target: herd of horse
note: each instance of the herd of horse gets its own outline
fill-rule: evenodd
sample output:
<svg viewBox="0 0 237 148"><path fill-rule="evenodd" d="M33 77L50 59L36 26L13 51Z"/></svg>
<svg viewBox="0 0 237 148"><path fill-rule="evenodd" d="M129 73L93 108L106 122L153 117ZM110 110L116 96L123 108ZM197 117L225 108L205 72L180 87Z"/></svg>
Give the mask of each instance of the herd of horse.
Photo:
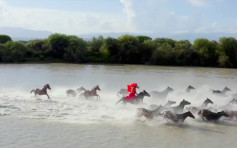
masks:
<svg viewBox="0 0 237 148"><path fill-rule="evenodd" d="M202 103L202 105L198 107L185 107L186 105L190 105L191 103L183 99L177 106L173 106L177 102L169 100L165 105L158 105L154 104L149 106L150 109L142 108L138 108L138 114L137 114L139 118L144 117L151 120L156 117L162 117L166 119L170 120L176 123L178 122L182 122L188 117L195 119L195 115L201 116L201 119L209 121L217 121L223 116L229 119L237 118L237 111L229 110L228 106L230 105L237 104L237 99L233 99L226 104L225 108L221 108L222 110L223 111L217 112L220 108L211 108L207 106L210 104L214 104L213 101L208 98ZM137 95L135 99L129 101L126 99L127 93L127 89L120 89L116 95L122 97L116 104L121 102L124 104L130 103L133 104L142 104L144 97L149 97L151 96L155 98L166 98L168 94L175 90L167 86L165 90L160 92L156 91L152 91L149 93L144 90ZM97 101L101 97L96 93L102 89L97 85L90 90L88 90L83 87L81 87L75 90L71 89L66 90L66 95L69 96L76 97L78 93L86 98L93 97L97 97ZM37 88L37 89L31 91L30 93L34 92L35 96L38 95L45 95L51 100L47 92L47 89L51 90L50 84L46 84L42 89ZM213 94L216 94L221 96L225 96L227 91L231 91L227 86L222 90L211 90ZM193 86L189 85L186 90L186 93L190 93L191 90L195 89Z"/></svg>

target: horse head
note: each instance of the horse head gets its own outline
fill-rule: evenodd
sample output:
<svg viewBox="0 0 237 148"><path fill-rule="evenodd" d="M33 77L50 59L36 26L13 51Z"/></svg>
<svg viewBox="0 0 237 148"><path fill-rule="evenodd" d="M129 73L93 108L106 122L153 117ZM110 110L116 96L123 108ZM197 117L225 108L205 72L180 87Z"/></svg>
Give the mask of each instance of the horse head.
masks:
<svg viewBox="0 0 237 148"><path fill-rule="evenodd" d="M233 104L237 104L237 100L235 99L233 99L228 103Z"/></svg>
<svg viewBox="0 0 237 148"><path fill-rule="evenodd" d="M193 86L189 85L186 90L186 92L190 92L190 90L195 89Z"/></svg>
<svg viewBox="0 0 237 148"><path fill-rule="evenodd" d="M81 87L76 90L79 92L87 90L83 87Z"/></svg>
<svg viewBox="0 0 237 148"><path fill-rule="evenodd" d="M204 104L208 105L209 103L212 104L213 104L213 101L208 98L204 101L203 105Z"/></svg>
<svg viewBox="0 0 237 148"><path fill-rule="evenodd" d="M183 99L180 103L181 106L181 104L185 106L186 105L190 105L191 103Z"/></svg>
<svg viewBox="0 0 237 148"><path fill-rule="evenodd" d="M47 89L47 87L50 91L51 89L51 88L49 84L47 84L43 87Z"/></svg>
<svg viewBox="0 0 237 148"><path fill-rule="evenodd" d="M193 86L189 85L187 89L195 89Z"/></svg>
<svg viewBox="0 0 237 148"><path fill-rule="evenodd" d="M188 116L194 119L195 119L195 117L189 110L187 113Z"/></svg>
<svg viewBox="0 0 237 148"><path fill-rule="evenodd" d="M93 88L93 90L97 90L101 91L100 87L97 85Z"/></svg>
<svg viewBox="0 0 237 148"><path fill-rule="evenodd" d="M174 89L170 87L168 87L167 86L166 91L170 92L174 91Z"/></svg>
<svg viewBox="0 0 237 148"><path fill-rule="evenodd" d="M150 95L151 94L147 93L144 89L143 92L142 92L144 96L150 97Z"/></svg>
<svg viewBox="0 0 237 148"><path fill-rule="evenodd" d="M225 112L222 110L222 111L217 113L217 114L227 117L229 117L229 115Z"/></svg>
<svg viewBox="0 0 237 148"><path fill-rule="evenodd" d="M226 87L222 90L225 91L231 91L231 89L227 87Z"/></svg>

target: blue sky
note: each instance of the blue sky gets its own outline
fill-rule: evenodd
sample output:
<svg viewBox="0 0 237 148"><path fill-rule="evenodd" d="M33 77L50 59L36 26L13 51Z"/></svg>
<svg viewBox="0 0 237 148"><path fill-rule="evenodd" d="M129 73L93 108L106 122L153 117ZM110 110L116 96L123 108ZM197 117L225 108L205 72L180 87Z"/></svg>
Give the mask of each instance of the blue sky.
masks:
<svg viewBox="0 0 237 148"><path fill-rule="evenodd" d="M43 30L68 34L108 33L115 32L148 33L178 33L201 32L220 32L237 33L237 0L0 0L0 26L17 27L36 30Z"/></svg>

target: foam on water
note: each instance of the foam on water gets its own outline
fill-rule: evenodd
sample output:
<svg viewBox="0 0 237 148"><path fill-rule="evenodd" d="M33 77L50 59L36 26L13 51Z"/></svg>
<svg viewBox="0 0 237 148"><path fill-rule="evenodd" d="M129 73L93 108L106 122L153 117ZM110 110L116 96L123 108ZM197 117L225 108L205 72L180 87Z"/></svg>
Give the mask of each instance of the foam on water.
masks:
<svg viewBox="0 0 237 148"><path fill-rule="evenodd" d="M189 93L182 91L174 91L168 95L167 99L163 100L159 100L152 98L145 97L144 104L139 106L130 104L124 105L121 104L115 105L116 101L120 99L115 92L109 92L103 91L99 93L101 100L97 102L96 98L84 99L86 98L79 96L75 97L66 97L65 92L66 88L60 87L55 87L53 91L49 91L52 101L48 100L46 96L38 96L34 97L34 95L22 90L18 90L10 89L2 90L0 96L0 115L7 115L21 117L25 118L40 119L55 120L53 121L76 123L84 124L93 123L106 123L127 124L131 124L135 122L142 122L151 125L159 123L165 123L164 118L159 118L152 121L137 117L137 107L143 107L147 108L150 104L164 104L168 100L175 100L177 105L183 99L190 101L192 103L191 106L200 106L204 100L208 97L214 102L214 106L218 111L218 107L226 104L231 99L230 95L223 97L212 94L209 87L205 85ZM233 105L228 107L233 110L237 110L236 106Z"/></svg>
<svg viewBox="0 0 237 148"><path fill-rule="evenodd" d="M177 101L176 106L183 99L187 100L192 103L190 106L200 106L207 97L211 99L214 103L213 107L220 111L222 106L232 99L232 96L237 90L235 90L237 82L237 71L233 69L197 68L173 67L143 66L137 65L86 65L64 64L30 64L8 65L0 65L0 115L5 115L29 118L43 119L63 122L82 123L105 123L132 124L135 122L143 122L151 124L154 122L162 123L164 119L160 119L153 121L149 121L140 119L136 116L138 107L147 107L152 104L165 104L167 100ZM118 90L133 82L137 82L141 88L136 91L146 90L147 92L154 91L162 91L168 86L172 87L174 91L168 94L167 98L162 100L145 97L143 105L137 106L129 104L125 105L120 104L114 105L120 98L117 97ZM94 98L90 99L86 99L82 97L71 98L66 96L65 91L68 89L75 89L82 86L88 89L98 84L102 90L99 93L102 101L98 101ZM46 96L37 96L35 99L34 95L29 93L32 88L45 86L48 82L53 90L48 91L53 101L48 101ZM227 96L223 97L212 94L211 89L221 89L225 86L231 87L232 91L227 93ZM188 93L184 92L188 85L193 85L196 89ZM227 106L232 109L237 110L236 106Z"/></svg>

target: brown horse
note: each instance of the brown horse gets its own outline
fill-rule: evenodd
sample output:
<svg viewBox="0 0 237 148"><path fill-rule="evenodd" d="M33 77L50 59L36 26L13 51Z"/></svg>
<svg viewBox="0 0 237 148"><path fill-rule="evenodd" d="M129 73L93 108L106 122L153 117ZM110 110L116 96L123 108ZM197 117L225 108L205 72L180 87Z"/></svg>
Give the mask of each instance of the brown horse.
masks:
<svg viewBox="0 0 237 148"><path fill-rule="evenodd" d="M166 111L163 113L163 117L168 119L172 120L172 121L177 123L178 122L183 122L187 117L191 117L191 118L195 119L194 115L189 111L181 114L176 114L170 111Z"/></svg>
<svg viewBox="0 0 237 148"><path fill-rule="evenodd" d="M51 88L49 84L46 84L42 89L36 88L38 89L33 90L35 89L31 90L30 94L31 93L34 92L35 96L37 95L35 94L42 95L47 95L48 99L52 100L51 99L49 96L47 92L47 89L51 90Z"/></svg>
<svg viewBox="0 0 237 148"><path fill-rule="evenodd" d="M89 97L96 96L97 97L97 101L100 97L97 93L97 90L101 91L99 90L101 90L99 86L97 84L95 87L90 90L85 90L81 95L82 97L82 95L87 98Z"/></svg>

